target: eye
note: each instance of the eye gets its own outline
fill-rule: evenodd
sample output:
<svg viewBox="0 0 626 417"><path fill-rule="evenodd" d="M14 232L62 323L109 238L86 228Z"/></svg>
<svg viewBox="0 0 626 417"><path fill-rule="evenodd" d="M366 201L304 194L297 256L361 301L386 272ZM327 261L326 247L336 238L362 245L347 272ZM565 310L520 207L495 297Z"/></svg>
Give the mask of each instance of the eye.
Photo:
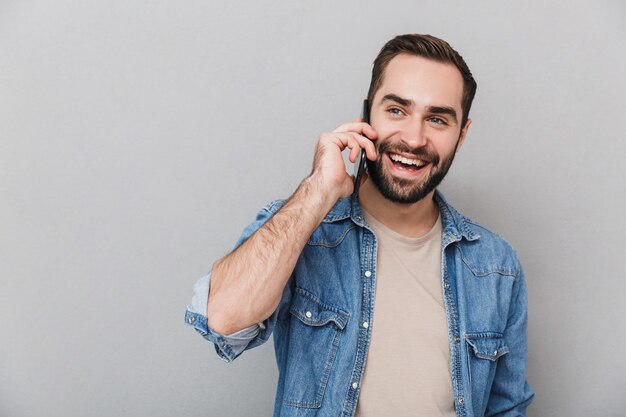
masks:
<svg viewBox="0 0 626 417"><path fill-rule="evenodd" d="M388 113L395 117L405 115L404 111L403 111L399 108L395 107L391 107L386 110Z"/></svg>
<svg viewBox="0 0 626 417"><path fill-rule="evenodd" d="M432 117L428 119L428 120L435 124L440 125L447 125L447 123L444 119L437 117Z"/></svg>

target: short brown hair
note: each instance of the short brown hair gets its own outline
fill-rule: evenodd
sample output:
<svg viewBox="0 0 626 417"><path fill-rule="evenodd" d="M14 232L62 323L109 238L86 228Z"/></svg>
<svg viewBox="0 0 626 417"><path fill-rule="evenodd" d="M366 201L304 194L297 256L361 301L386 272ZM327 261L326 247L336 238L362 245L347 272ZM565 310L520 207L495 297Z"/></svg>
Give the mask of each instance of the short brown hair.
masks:
<svg viewBox="0 0 626 417"><path fill-rule="evenodd" d="M461 127L465 126L476 90L477 85L466 63L460 54L455 50L445 41L430 35L412 34L404 34L396 37L387 42L383 47L374 61L370 86L368 93L368 99L371 107L375 94L381 86L386 68L390 61L396 56L403 53L419 56L439 62L453 64L460 72L464 81L464 86L462 99L461 103L463 115Z"/></svg>

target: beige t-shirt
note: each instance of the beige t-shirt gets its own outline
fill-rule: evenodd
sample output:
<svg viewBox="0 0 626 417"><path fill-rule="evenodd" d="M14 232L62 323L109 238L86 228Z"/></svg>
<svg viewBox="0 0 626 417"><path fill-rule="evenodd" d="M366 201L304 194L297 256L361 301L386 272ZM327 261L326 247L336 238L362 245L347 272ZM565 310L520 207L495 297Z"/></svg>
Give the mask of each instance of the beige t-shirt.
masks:
<svg viewBox="0 0 626 417"><path fill-rule="evenodd" d="M388 228L366 212L365 219L377 236L378 244L374 316L371 325L372 334L356 413L356 417L405 416L417 417L455 416L454 399L450 368L450 352L441 281L441 242L442 226L440 218L427 234L418 238L406 237Z"/></svg>

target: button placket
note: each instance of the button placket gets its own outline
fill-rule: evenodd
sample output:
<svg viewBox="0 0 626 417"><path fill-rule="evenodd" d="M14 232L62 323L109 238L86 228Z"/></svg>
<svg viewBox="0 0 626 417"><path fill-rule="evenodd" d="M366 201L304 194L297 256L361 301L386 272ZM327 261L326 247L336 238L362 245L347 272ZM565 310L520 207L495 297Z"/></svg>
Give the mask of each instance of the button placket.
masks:
<svg viewBox="0 0 626 417"><path fill-rule="evenodd" d="M360 379L363 374L368 345L369 325L368 321L373 311L371 310L373 303L373 271L375 267L376 248L375 237L371 231L366 228L363 233L363 245L360 252L361 258L361 274L363 289L361 294L362 308L360 315L360 322L357 326L364 330L358 332L357 351L357 355L352 375L352 382L350 386L349 402L345 410L346 413L354 413L356 406Z"/></svg>

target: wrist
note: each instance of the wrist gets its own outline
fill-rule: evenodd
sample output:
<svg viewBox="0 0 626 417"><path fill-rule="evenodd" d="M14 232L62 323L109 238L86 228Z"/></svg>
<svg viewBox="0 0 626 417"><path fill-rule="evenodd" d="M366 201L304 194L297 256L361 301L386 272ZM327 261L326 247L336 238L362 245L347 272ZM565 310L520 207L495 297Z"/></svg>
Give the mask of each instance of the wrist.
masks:
<svg viewBox="0 0 626 417"><path fill-rule="evenodd" d="M335 186L326 181L322 174L316 173L315 172L303 180L301 186L306 194L308 199L318 203L327 210L324 214L330 210L342 196L341 190L340 186Z"/></svg>

